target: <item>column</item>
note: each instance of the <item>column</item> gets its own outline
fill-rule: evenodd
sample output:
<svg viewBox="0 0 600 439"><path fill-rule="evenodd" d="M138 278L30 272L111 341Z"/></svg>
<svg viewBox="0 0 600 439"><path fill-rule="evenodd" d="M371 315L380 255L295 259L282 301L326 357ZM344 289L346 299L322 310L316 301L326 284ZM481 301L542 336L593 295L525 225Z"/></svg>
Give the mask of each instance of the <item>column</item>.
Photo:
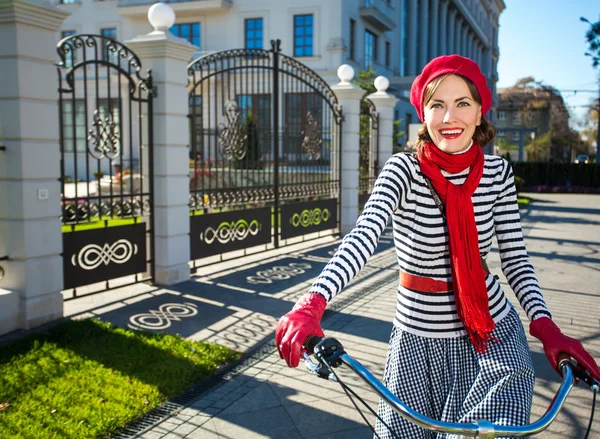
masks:
<svg viewBox="0 0 600 439"><path fill-rule="evenodd" d="M448 0L441 0L440 7L440 25L439 40L440 44L439 49L439 55L445 55L449 53L448 44L448 37L447 33L448 25Z"/></svg>
<svg viewBox="0 0 600 439"><path fill-rule="evenodd" d="M145 68L152 68L153 80L158 95L154 101L154 180L155 202L154 210L155 220L155 252L156 284L161 285L171 285L185 281L190 278L190 269L188 265L190 259L189 174L188 153L189 135L188 118L187 65L197 47L180 38L173 36L168 30L175 21L175 15L167 4L158 3L151 7L148 14L150 23L155 29L152 33L134 38L126 43L140 58Z"/></svg>
<svg viewBox="0 0 600 439"><path fill-rule="evenodd" d="M409 13L408 46L408 54L407 58L408 62L407 68L405 72L407 76L417 76L417 57L416 46L418 35L417 36L418 18L416 13L417 9L417 0L404 0L409 2Z"/></svg>
<svg viewBox="0 0 600 439"><path fill-rule="evenodd" d="M418 70L422 69L428 61L428 40L430 36L428 28L428 20L427 20L429 12L429 0L419 0L420 16L420 30L419 35L417 35L421 42L420 47L419 59L417 69Z"/></svg>
<svg viewBox="0 0 600 439"><path fill-rule="evenodd" d="M461 18L457 18L457 19L455 31L454 53L462 55L461 51L462 33L462 24L463 22Z"/></svg>
<svg viewBox="0 0 600 439"><path fill-rule="evenodd" d="M360 118L360 100L364 93L362 89L350 82L354 76L354 71L350 65L342 65L338 70L339 83L331 87L342 107L344 118L342 125L342 141L340 204L341 202L341 234L344 235L350 232L355 225L358 218L359 208L358 204L359 196L358 188L359 182L359 140Z"/></svg>
<svg viewBox="0 0 600 439"><path fill-rule="evenodd" d="M461 31L461 54L464 56L468 56L467 50L468 36L468 26L466 22L463 22L463 25Z"/></svg>
<svg viewBox="0 0 600 439"><path fill-rule="evenodd" d="M0 51L0 70L2 74L2 85L0 89L0 145L6 148L0 151L0 257L9 257L0 263L0 334L38 326L63 316L63 272L61 216L59 131L57 94L58 80L54 63L57 61L56 36L68 14L42 1L6 0L0 10L0 34L4 37Z"/></svg>
<svg viewBox="0 0 600 439"><path fill-rule="evenodd" d="M486 49L486 58L485 63L487 71L487 75L490 79L492 75L492 69L493 61L491 48L487 48L489 49Z"/></svg>
<svg viewBox="0 0 600 439"><path fill-rule="evenodd" d="M394 115L394 110L396 105L399 100L395 97L387 92L389 85L387 78L381 76L375 79L375 86L378 91L371 94L366 98L374 103L379 115L379 126L378 163L380 170L393 153Z"/></svg>
<svg viewBox="0 0 600 439"><path fill-rule="evenodd" d="M448 34L447 53L450 54L456 53L455 47L456 21L456 12L453 8L449 10L448 25Z"/></svg>
<svg viewBox="0 0 600 439"><path fill-rule="evenodd" d="M467 33L467 49L468 57L474 60L475 59L474 54L474 49L473 51L474 45L474 35L469 30Z"/></svg>
<svg viewBox="0 0 600 439"><path fill-rule="evenodd" d="M439 25L440 21L439 10L439 0L430 0L430 5L431 25L429 28L428 36L429 40L429 57L433 58L439 55L438 50L438 40L442 33Z"/></svg>

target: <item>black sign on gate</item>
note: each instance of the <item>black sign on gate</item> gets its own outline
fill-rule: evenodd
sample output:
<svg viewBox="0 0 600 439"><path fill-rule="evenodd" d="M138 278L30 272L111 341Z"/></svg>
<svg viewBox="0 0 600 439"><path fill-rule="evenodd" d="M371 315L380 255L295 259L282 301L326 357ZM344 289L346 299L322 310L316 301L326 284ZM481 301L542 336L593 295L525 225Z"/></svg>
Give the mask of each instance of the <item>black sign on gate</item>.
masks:
<svg viewBox="0 0 600 439"><path fill-rule="evenodd" d="M329 199L324 200L296 203L281 205L281 237L285 239L307 234L324 230L332 229L337 227L337 199Z"/></svg>
<svg viewBox="0 0 600 439"><path fill-rule="evenodd" d="M67 289L115 278L147 271L146 228L146 223L137 223L132 225L109 227L75 232L63 233L64 287Z"/></svg>
<svg viewBox="0 0 600 439"><path fill-rule="evenodd" d="M211 214L191 216L190 230L191 234L191 259L197 259L232 251L269 243L271 239L271 207L253 209Z"/></svg>

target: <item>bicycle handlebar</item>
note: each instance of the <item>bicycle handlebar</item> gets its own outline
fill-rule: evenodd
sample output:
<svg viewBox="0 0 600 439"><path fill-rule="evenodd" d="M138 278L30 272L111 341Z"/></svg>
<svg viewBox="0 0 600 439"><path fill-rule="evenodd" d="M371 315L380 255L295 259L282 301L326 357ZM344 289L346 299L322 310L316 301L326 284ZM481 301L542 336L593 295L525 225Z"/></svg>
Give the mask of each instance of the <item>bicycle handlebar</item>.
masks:
<svg viewBox="0 0 600 439"><path fill-rule="evenodd" d="M333 338L310 337L305 343L305 350L314 353L320 364L313 363L309 356L305 353L305 363L310 372L322 378L337 381L334 374L324 369L345 364L366 383L402 417L424 429L444 433L489 439L501 436L520 437L534 435L543 431L551 424L558 414L575 382L575 375L581 376L570 361L566 359L560 362L559 367L562 373L563 379L554 399L545 414L537 421L525 426L502 426L483 420L472 423L453 423L436 420L423 415L413 410L401 401L359 362L346 353L340 342ZM326 364L327 368L321 365Z"/></svg>

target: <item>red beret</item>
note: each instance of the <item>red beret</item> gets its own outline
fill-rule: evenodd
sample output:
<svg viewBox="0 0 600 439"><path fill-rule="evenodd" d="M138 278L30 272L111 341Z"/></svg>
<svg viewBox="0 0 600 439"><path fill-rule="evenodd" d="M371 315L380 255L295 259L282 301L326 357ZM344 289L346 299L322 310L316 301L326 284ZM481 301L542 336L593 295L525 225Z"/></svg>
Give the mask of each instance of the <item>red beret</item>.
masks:
<svg viewBox="0 0 600 439"><path fill-rule="evenodd" d="M475 84L481 98L482 112L483 116L490 110L492 102L492 94L487 85L487 79L482 73L479 67L473 60L454 54L453 55L441 56L433 59L425 66L421 74L415 78L411 88L410 101L416 109L419 118L423 123L424 119L423 99L426 87L433 79L446 74L455 74L460 75L469 79Z"/></svg>

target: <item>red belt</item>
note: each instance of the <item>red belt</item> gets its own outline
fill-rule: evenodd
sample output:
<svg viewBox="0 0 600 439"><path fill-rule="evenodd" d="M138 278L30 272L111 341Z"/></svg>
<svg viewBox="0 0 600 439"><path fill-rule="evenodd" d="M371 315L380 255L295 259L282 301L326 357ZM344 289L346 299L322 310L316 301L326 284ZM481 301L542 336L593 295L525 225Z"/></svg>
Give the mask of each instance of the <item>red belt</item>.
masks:
<svg viewBox="0 0 600 439"><path fill-rule="evenodd" d="M442 281L420 276L416 276L400 271L400 285L405 288L421 292L428 293L447 292L452 290L452 286L451 282Z"/></svg>

